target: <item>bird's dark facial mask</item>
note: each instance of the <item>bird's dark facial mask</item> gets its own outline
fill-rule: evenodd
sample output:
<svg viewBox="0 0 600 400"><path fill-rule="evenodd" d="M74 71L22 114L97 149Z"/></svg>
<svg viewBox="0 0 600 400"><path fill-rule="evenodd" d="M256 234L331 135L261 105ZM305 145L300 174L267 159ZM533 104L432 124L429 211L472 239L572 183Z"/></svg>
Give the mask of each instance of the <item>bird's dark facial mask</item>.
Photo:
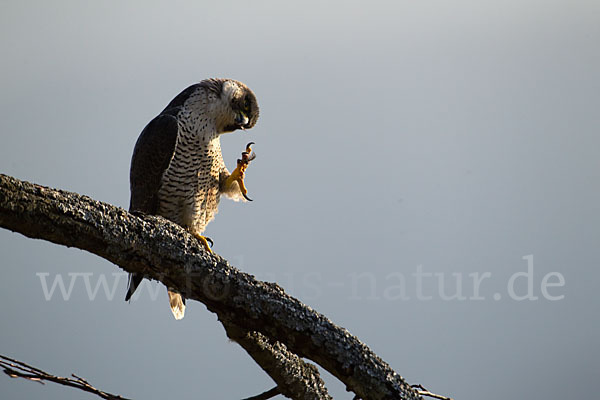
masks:
<svg viewBox="0 0 600 400"><path fill-rule="evenodd" d="M249 122L249 119L246 112L242 111L238 111L238 112L236 116L235 122L241 129L245 129Z"/></svg>
<svg viewBox="0 0 600 400"><path fill-rule="evenodd" d="M244 113L240 111L236 113L236 116L233 124L229 125L224 128L224 132L232 132L239 129L246 131L245 130L250 127L249 120L248 116Z"/></svg>
<svg viewBox="0 0 600 400"><path fill-rule="evenodd" d="M228 132L234 131L238 129L245 130L252 128L256 124L258 117L258 106L255 98L252 92L247 89L238 94L239 95L231 100L231 108L235 113L235 117L230 126L225 127L225 131Z"/></svg>
<svg viewBox="0 0 600 400"><path fill-rule="evenodd" d="M246 95L237 99L233 101L232 108L236 110L236 115L234 123L236 125L234 129L240 129L244 130L251 127L255 124L251 121L252 107L252 100L250 95L246 94Z"/></svg>

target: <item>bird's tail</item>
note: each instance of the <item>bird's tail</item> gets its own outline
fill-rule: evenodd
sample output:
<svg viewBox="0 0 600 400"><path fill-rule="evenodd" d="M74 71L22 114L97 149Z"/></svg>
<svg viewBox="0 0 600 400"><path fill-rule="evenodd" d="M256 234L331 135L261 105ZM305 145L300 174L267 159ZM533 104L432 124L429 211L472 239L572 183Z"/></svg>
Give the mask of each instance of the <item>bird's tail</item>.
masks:
<svg viewBox="0 0 600 400"><path fill-rule="evenodd" d="M125 299L125 301L129 301L137 288L142 281L143 280L143 276L142 274L132 273L133 274L129 274L128 281L128 288L127 293Z"/></svg>
<svg viewBox="0 0 600 400"><path fill-rule="evenodd" d="M184 317L185 311L185 298L183 298L181 294L168 290L169 301L172 312L176 320L180 320Z"/></svg>

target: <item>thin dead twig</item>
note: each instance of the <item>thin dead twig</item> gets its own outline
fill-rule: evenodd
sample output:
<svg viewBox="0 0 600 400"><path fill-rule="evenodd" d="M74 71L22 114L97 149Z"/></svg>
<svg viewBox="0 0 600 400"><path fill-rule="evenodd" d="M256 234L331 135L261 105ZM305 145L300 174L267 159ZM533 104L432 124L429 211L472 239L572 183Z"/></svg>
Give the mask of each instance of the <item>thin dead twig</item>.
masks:
<svg viewBox="0 0 600 400"><path fill-rule="evenodd" d="M21 378L37 382L44 385L45 381L54 382L66 386L74 387L87 392L92 393L106 400L130 400L121 396L108 393L94 387L86 380L72 373L72 378L56 376L25 363L2 355L0 355L0 366L5 374L12 378Z"/></svg>
<svg viewBox="0 0 600 400"><path fill-rule="evenodd" d="M419 384L411 385L411 387L417 389L419 395L433 398L441 400L454 400L450 397L448 397L441 395L435 394L431 392Z"/></svg>
<svg viewBox="0 0 600 400"><path fill-rule="evenodd" d="M266 400L281 394L281 392L279 388L275 387L258 395L250 397L241 400Z"/></svg>

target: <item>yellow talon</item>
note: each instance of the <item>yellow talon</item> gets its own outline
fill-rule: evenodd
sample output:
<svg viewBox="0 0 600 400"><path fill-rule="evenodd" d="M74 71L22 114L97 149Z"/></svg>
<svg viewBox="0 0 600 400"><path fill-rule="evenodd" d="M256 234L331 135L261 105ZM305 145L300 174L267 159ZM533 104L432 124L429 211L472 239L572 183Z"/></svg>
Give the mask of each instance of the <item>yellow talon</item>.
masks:
<svg viewBox="0 0 600 400"><path fill-rule="evenodd" d="M197 238L205 248L206 250L209 254L213 254L208 242L211 239L209 239L204 236L197 234L193 234L193 236Z"/></svg>

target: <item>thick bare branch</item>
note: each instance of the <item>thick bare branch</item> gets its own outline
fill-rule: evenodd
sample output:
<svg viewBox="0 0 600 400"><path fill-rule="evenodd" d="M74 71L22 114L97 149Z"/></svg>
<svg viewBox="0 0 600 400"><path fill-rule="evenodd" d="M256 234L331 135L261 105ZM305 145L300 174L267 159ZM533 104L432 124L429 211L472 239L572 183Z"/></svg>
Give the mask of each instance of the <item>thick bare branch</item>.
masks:
<svg viewBox="0 0 600 400"><path fill-rule="evenodd" d="M285 293L279 285L258 281L252 276L241 272L220 257L207 254L194 238L178 226L158 217L136 217L119 208L73 193L51 189L21 181L0 174L0 226L23 234L29 237L48 240L55 243L87 250L112 262L129 272L140 272L169 286L176 288L188 298L203 302L208 309L216 313L225 326L237 326L248 332L259 332L273 343L280 342L292 353L316 362L346 384L347 388L363 399L418 399L420 395L365 345L343 328L337 326L325 317Z"/></svg>
<svg viewBox="0 0 600 400"><path fill-rule="evenodd" d="M275 341L273 344L267 337L258 332L249 332L244 329L234 325L224 324L228 337L242 346L262 368L265 372L273 378L278 385L278 392L290 398L301 398L307 400L331 400L317 369L314 365L306 363L295 354L289 351L283 343ZM302 377L302 379L290 379L290 377Z"/></svg>

